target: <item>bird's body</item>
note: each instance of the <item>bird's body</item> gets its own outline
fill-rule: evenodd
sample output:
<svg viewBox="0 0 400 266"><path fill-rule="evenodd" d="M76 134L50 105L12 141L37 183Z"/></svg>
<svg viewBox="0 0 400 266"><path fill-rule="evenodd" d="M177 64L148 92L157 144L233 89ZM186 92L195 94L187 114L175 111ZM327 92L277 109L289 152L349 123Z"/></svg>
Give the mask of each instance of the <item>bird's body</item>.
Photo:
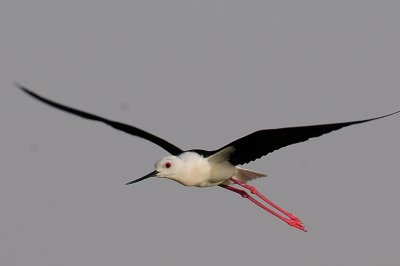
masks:
<svg viewBox="0 0 400 266"><path fill-rule="evenodd" d="M234 173L234 167L230 165L226 167L213 167L209 161L200 154L193 152L184 152L177 156L169 156L160 160L156 163L155 168L158 173L155 175L164 178L168 178L178 182L179 183L186 186L205 187L217 185L223 182L226 175L212 175L212 169L221 169L228 173Z"/></svg>
<svg viewBox="0 0 400 266"><path fill-rule="evenodd" d="M214 186L223 183L225 179L228 179L235 174L235 167L227 163L217 164L210 162L208 159L197 153L188 151L190 152L184 152L177 156L169 156L158 161L155 166L157 172L157 176L174 180L181 184L186 186L205 187ZM171 164L169 168L165 166Z"/></svg>
<svg viewBox="0 0 400 266"><path fill-rule="evenodd" d="M263 174L244 169L233 165L220 156L224 154L224 151L221 152L213 156L206 157L194 151L186 151L177 156L169 156L160 160L154 165L157 172L156 176L171 179L183 185L193 187L207 187L221 185L221 184L228 185L232 183L229 179L234 176L243 182L246 182L251 179L264 176Z"/></svg>
<svg viewBox="0 0 400 266"><path fill-rule="evenodd" d="M208 151L198 149L185 151L165 140L141 129L69 107L47 99L16 83L16 86L31 96L44 103L61 110L87 119L102 122L114 128L145 139L154 143L168 151L171 155L161 159L155 164L155 170L148 174L126 184L132 184L153 176L170 179L188 187L204 187L219 186L239 194L290 225L306 232L303 222L294 215L286 211L267 198L254 187L246 183L250 180L265 176L264 174L241 168L237 165L246 164L283 147L308 140L347 126L358 124L383 118L400 112L399 111L386 115L369 119L338 123L260 130L238 139L216 150ZM275 210L271 209L250 195L244 190L236 188L232 184L237 185L250 191Z"/></svg>

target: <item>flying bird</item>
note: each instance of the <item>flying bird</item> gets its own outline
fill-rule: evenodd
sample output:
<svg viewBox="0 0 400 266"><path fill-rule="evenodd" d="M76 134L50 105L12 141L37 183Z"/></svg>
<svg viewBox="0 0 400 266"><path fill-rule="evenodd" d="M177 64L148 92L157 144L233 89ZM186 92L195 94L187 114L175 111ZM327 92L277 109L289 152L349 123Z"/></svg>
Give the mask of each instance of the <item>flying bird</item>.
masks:
<svg viewBox="0 0 400 266"><path fill-rule="evenodd" d="M16 83L17 87L34 98L48 105L66 112L91 120L102 122L114 128L135 136L143 138L159 146L171 154L155 162L155 170L142 177L127 183L127 185L136 183L151 177L159 177L173 180L185 186L204 187L218 186L234 192L251 201L263 209L292 226L303 231L307 231L304 224L298 217L282 208L259 192L255 187L248 184L248 182L267 175L240 167L238 166L258 159L278 149L316 137L349 126L379 119L399 113L399 111L386 115L373 118L355 121L336 123L260 130L233 141L215 150L210 151L199 149L183 150L168 141L136 127L108 119L69 107L45 98L33 92L20 84ZM250 195L255 194L261 201ZM243 189L249 190L250 194ZM232 186L238 185L240 188Z"/></svg>

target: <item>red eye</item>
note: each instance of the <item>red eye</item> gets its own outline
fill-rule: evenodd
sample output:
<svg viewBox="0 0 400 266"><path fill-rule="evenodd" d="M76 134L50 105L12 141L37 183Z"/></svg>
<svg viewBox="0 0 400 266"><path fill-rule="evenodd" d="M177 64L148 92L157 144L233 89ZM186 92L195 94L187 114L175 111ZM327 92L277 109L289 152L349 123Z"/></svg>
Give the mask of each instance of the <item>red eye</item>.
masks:
<svg viewBox="0 0 400 266"><path fill-rule="evenodd" d="M166 165L164 166L167 168L169 168L173 165L169 162L168 162L164 164Z"/></svg>

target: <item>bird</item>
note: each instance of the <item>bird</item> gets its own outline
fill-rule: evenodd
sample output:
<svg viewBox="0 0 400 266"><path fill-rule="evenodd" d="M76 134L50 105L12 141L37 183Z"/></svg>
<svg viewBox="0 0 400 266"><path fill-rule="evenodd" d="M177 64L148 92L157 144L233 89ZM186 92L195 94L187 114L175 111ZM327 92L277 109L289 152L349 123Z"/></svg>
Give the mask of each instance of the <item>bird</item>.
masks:
<svg viewBox="0 0 400 266"><path fill-rule="evenodd" d="M267 175L240 167L240 165L246 164L265 156L272 152L293 144L299 143L351 125L359 124L391 116L400 112L398 111L385 115L367 119L354 121L313 125L259 130L231 142L215 150L192 149L184 150L166 140L134 126L111 120L55 102L44 97L15 82L16 87L37 100L52 107L83 118L104 123L116 129L152 142L171 154L155 162L154 170L142 177L126 183L127 186L152 177L166 178L177 182L185 186L202 188L218 186L236 193L252 202L289 225L307 233L304 223L294 214L282 208L262 194L257 188L247 183L253 180Z"/></svg>

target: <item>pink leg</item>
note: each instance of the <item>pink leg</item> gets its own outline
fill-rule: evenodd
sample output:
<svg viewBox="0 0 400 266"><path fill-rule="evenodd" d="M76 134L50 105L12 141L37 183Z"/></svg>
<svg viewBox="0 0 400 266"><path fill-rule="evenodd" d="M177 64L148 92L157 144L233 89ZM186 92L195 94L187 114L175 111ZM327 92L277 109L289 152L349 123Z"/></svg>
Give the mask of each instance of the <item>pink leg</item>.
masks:
<svg viewBox="0 0 400 266"><path fill-rule="evenodd" d="M289 217L289 219L274 211L264 205L252 197L245 191L231 186L225 185L219 185L224 188L240 194L242 197L247 198L254 203L278 218L284 221L291 226L297 228L306 232L304 224L294 215L286 211L270 200L268 199L262 194L254 187L242 182L242 181L233 178L229 178L232 182L245 188L251 191L252 194L255 194L264 201L282 213Z"/></svg>
<svg viewBox="0 0 400 266"><path fill-rule="evenodd" d="M288 219L275 212L258 201L251 196L245 191L228 185L218 185L220 186L231 191L235 192L239 194L244 198L246 198L248 199L257 205L270 213L275 216L283 220Z"/></svg>

